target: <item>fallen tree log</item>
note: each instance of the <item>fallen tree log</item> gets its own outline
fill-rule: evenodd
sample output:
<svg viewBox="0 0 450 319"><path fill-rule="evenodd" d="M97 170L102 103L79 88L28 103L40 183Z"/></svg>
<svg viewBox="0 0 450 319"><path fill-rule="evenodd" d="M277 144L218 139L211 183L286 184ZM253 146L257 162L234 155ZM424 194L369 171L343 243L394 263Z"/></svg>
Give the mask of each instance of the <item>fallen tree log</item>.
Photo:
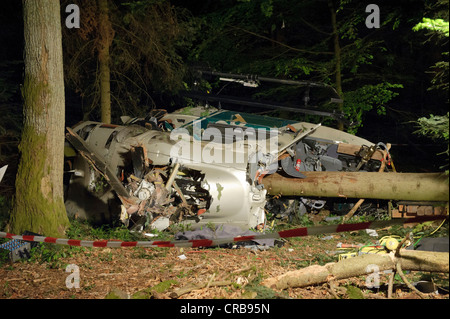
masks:
<svg viewBox="0 0 450 319"><path fill-rule="evenodd" d="M273 195L296 196L329 197L359 198L372 199L397 200L424 201L449 201L449 189L448 176L443 173L391 173L369 172L347 172L321 171L319 172L301 172L307 177L304 179L294 178L290 178L275 174L269 175L263 179L263 183L269 194Z"/></svg>
<svg viewBox="0 0 450 319"><path fill-rule="evenodd" d="M378 272L396 269L396 261L399 262L403 270L433 272L449 273L449 253L441 252L415 251L402 250L400 256L395 259L393 255L383 254L367 254L352 258L344 259L335 263L330 263L323 266L317 265L310 266L299 270L291 271L279 276L266 279L261 284L265 286L274 289L300 288L328 282L332 280L339 280L354 277L373 274L375 264Z"/></svg>

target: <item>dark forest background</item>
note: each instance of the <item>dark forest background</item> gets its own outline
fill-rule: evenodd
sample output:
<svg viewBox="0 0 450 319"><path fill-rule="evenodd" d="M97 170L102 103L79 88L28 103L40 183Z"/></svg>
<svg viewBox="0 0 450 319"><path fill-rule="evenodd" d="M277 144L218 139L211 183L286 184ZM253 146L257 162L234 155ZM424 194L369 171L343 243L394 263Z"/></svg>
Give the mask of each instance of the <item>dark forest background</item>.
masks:
<svg viewBox="0 0 450 319"><path fill-rule="evenodd" d="M236 83L220 82L217 77L199 77L196 70L200 69L294 80L319 82L333 86L345 100L341 107L349 120L357 124L343 129L373 141L392 144L392 154L397 170L401 172L443 171L448 161L448 130L432 139L432 132L418 133L420 117L433 120L433 116L448 116L448 22L444 31L438 27L416 27L425 17L435 21L448 20L448 0L375 1L380 10L380 28L366 28L368 1L345 0L341 1L323 0L290 1L284 0L150 0L134 1L110 0L109 5L110 36L111 102L112 122L118 123L121 115L144 116L153 108L175 109L201 102L182 97L184 91L231 95L304 107L306 95L309 107L331 111L339 109L339 105L329 103L330 91L312 87L307 93L305 87L278 85L262 85L257 88L248 88ZM104 36L98 24L98 2L89 0L65 1L61 2L66 100L66 127L83 120L100 120L100 95L98 47ZM21 0L2 0L0 15L0 167L7 164L9 168L1 187L2 194L12 194L22 122L23 44L23 21ZM336 120L297 113L261 110L221 103L221 107L319 123L338 128ZM65 28L66 6L73 3L80 7L80 29Z"/></svg>

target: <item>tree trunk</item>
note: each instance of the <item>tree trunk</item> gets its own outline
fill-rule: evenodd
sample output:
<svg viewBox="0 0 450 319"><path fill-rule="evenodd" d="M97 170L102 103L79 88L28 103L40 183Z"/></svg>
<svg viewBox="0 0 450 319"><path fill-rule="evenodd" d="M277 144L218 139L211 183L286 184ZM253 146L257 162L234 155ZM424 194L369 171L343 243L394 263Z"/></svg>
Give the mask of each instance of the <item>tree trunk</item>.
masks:
<svg viewBox="0 0 450 319"><path fill-rule="evenodd" d="M25 45L24 50L25 73L23 89L24 105L24 125L19 150L21 154L16 181L16 193L10 221L10 226L13 232L18 233L28 230L49 236L58 235L63 235L68 222L63 200L63 164L65 105L61 32L60 5L59 0L23 0L24 30Z"/></svg>
<svg viewBox="0 0 450 319"><path fill-rule="evenodd" d="M100 76L100 90L101 122L109 124L111 123L111 100L110 77L110 49L114 36L114 32L109 18L108 5L107 0L98 0L99 10L99 31L98 54Z"/></svg>
<svg viewBox="0 0 450 319"><path fill-rule="evenodd" d="M323 266L315 265L304 268L299 270L291 271L279 276L266 279L261 284L267 287L278 289L295 288L299 288L317 284L325 283L331 280L338 280L365 275L370 275L374 273L374 264L378 267L378 272L396 269L396 265L392 258L387 254L383 255L375 254L367 254L352 258L344 259L336 263L330 263ZM399 259L402 270L433 272L438 272L449 273L449 254L444 252L411 251L403 250Z"/></svg>
<svg viewBox="0 0 450 319"><path fill-rule="evenodd" d="M331 16L331 20L333 31L333 41L335 61L335 82L336 90L341 99L343 97L342 83L341 70L341 50L339 40L339 34L337 26L337 22L335 5L333 0L328 0L328 5L330 9ZM344 130L344 125L342 121L338 121L338 129L342 131ZM343 104L339 102L339 111L343 112Z"/></svg>
<svg viewBox="0 0 450 319"><path fill-rule="evenodd" d="M307 177L304 179L284 177L278 174L273 174L268 176L263 179L263 183L270 195L299 196L336 197L394 200L425 201L449 201L449 191L448 176L443 173L391 173L369 172L347 172L321 171L319 172L301 172Z"/></svg>

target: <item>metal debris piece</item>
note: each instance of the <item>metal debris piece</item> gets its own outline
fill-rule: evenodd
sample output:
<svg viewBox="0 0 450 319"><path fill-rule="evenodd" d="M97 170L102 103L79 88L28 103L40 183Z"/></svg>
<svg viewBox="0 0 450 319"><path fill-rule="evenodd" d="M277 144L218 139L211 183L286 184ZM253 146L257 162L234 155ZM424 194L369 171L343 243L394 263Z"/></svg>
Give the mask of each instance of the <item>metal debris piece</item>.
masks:
<svg viewBox="0 0 450 319"><path fill-rule="evenodd" d="M29 242L27 242L20 240L13 239L1 245L0 244L0 249L6 250L9 251L9 258L10 262L15 262L23 259L27 259L31 257L31 246Z"/></svg>
<svg viewBox="0 0 450 319"><path fill-rule="evenodd" d="M6 165L1 168L0 169L0 182L1 182L7 169L8 165Z"/></svg>

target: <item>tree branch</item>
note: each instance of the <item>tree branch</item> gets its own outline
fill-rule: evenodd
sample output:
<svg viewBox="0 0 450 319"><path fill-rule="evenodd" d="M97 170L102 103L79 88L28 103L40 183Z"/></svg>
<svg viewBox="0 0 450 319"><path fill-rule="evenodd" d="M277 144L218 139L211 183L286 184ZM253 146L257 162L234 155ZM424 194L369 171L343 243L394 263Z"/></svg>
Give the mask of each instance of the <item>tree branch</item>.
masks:
<svg viewBox="0 0 450 319"><path fill-rule="evenodd" d="M301 21L314 30L318 32L326 35L329 36L333 35L333 33L331 32L326 32L319 29L305 20L306 19L300 18Z"/></svg>
<svg viewBox="0 0 450 319"><path fill-rule="evenodd" d="M230 25L226 25L234 29L236 29L249 34L269 41L284 47L289 48L289 49L294 51L312 54L321 55L321 54L332 55L335 53L331 52L325 51L322 52L312 51L296 48L270 38L239 27Z"/></svg>
<svg viewBox="0 0 450 319"><path fill-rule="evenodd" d="M266 279L262 283L264 286L275 289L283 289L299 287L303 287L330 282L330 280L339 280L354 277L373 274L368 265L377 265L380 272L387 270L396 270L399 263L402 269L414 271L439 272L449 273L448 253L420 251L413 251L403 250L401 256L394 261L390 255L368 254L342 260L336 263L330 263L323 266L315 265L304 268L299 270L291 271L279 276Z"/></svg>

